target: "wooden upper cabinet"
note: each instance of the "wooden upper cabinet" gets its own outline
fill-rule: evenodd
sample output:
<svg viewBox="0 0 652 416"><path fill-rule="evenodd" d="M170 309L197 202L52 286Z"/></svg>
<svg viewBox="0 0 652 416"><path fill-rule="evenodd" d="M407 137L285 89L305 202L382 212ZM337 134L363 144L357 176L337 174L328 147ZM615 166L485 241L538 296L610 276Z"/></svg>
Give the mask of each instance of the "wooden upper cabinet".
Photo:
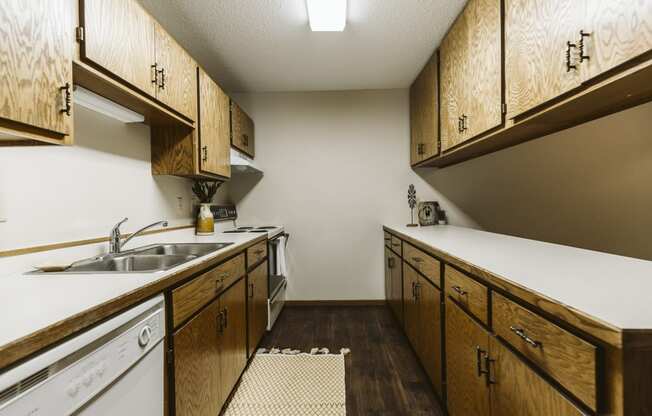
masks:
<svg viewBox="0 0 652 416"><path fill-rule="evenodd" d="M247 295L248 321L248 355L251 356L254 352L265 332L267 325L267 308L268 276L268 263L264 262L248 274Z"/></svg>
<svg viewBox="0 0 652 416"><path fill-rule="evenodd" d="M463 135L464 141L500 126L503 122L502 107L502 94L503 90L502 77L502 41L501 0L470 0L464 13L468 19L468 43L466 73L465 81L461 88L466 88L466 104L462 114L463 120Z"/></svg>
<svg viewBox="0 0 652 416"><path fill-rule="evenodd" d="M585 54L590 58L582 63L582 67L589 69L584 72L585 79L594 77L651 50L652 46L652 0L591 0L585 13L586 23L579 29L590 35L584 36ZM579 33L576 33L576 37L579 42Z"/></svg>
<svg viewBox="0 0 652 416"><path fill-rule="evenodd" d="M461 118L466 101L467 88L464 84L464 79L466 75L468 39L468 20L466 14L462 13L458 17L441 44L440 51L440 120L441 124L440 131L441 150L446 151L462 141Z"/></svg>
<svg viewBox="0 0 652 416"><path fill-rule="evenodd" d="M220 300L223 316L223 326L219 341L220 347L221 391L229 393L235 385L246 365L247 357L246 297L245 288L245 279L241 279L220 296Z"/></svg>
<svg viewBox="0 0 652 416"><path fill-rule="evenodd" d="M442 392L442 343L441 332L442 328L441 321L442 316L441 311L441 291L432 284L422 277L419 277L417 293L419 308L419 345L417 351L424 368L430 379L435 390L441 398Z"/></svg>
<svg viewBox="0 0 652 416"><path fill-rule="evenodd" d="M578 65L576 44L586 7L585 0L505 0L505 69L507 118L514 118L580 85L582 80ZM592 7L601 1L591 1Z"/></svg>
<svg viewBox="0 0 652 416"><path fill-rule="evenodd" d="M231 141L231 145L242 152L251 157L255 157L254 121L246 114L236 102L231 101L231 126L232 130Z"/></svg>
<svg viewBox="0 0 652 416"><path fill-rule="evenodd" d="M156 95L158 100L185 116L191 120L196 120L197 106L197 74L196 76L197 66L194 60L158 23L154 22L156 39L156 76L157 90Z"/></svg>
<svg viewBox="0 0 652 416"><path fill-rule="evenodd" d="M230 117L229 110L230 102L229 98L222 90L200 67L198 71L199 93L199 108L198 131L200 149L199 154L201 171L206 172L228 178L231 174L230 161Z"/></svg>
<svg viewBox="0 0 652 416"><path fill-rule="evenodd" d="M551 415L560 416L578 416L587 414L581 411L560 393L532 370L523 362L496 339L492 337L490 343L491 361L490 365L491 381L491 406L493 415L547 416Z"/></svg>
<svg viewBox="0 0 652 416"><path fill-rule="evenodd" d="M84 40L81 44L81 59L98 66L143 92L156 98L157 87L153 66L156 61L155 28L155 21L142 7L136 0L82 0L80 8L80 20L84 30Z"/></svg>
<svg viewBox="0 0 652 416"><path fill-rule="evenodd" d="M445 322L446 344L447 403L448 411L451 416L463 416L467 415L490 416L490 391L486 383L485 375L489 351L489 334L450 299L446 299L446 315ZM497 415L520 415L520 412L508 413L493 413Z"/></svg>
<svg viewBox="0 0 652 416"><path fill-rule="evenodd" d="M426 64L410 87L410 121L411 143L411 164L413 165L438 154L439 150L439 132L438 83L438 60L436 51Z"/></svg>
<svg viewBox="0 0 652 416"><path fill-rule="evenodd" d="M72 127L71 114L61 111L66 109L66 97L71 98L72 90L72 65L74 40L73 5L72 0L35 1L3 0L0 5L0 139L15 139L23 133L28 133L26 137L38 139L39 134L29 127L34 127L61 135L70 135Z"/></svg>
<svg viewBox="0 0 652 416"><path fill-rule="evenodd" d="M230 390L222 390L221 386L220 353L218 338L221 311L219 299L216 299L196 316L177 331L174 335L174 379L176 416L212 416L218 414Z"/></svg>

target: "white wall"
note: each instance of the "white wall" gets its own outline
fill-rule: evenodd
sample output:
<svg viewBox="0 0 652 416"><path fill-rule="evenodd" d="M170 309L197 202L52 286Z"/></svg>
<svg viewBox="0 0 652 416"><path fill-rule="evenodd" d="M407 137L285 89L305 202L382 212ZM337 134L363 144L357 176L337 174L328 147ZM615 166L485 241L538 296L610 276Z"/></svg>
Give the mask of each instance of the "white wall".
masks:
<svg viewBox="0 0 652 416"><path fill-rule="evenodd" d="M407 186L413 182L421 199L442 201L453 223L464 225L475 225L409 168L409 129L408 94L406 90L383 90L378 91L291 93L272 93L237 95L236 99L256 121L256 161L265 173L262 178L235 178L230 185L230 195L238 205L241 225L247 222L284 224L290 235L290 267L289 298L297 300L381 299L384 295L383 280L382 224L386 222L406 223L410 220L407 202Z"/></svg>
<svg viewBox="0 0 652 416"><path fill-rule="evenodd" d="M124 227L124 231L133 231L154 221L165 218L173 225L190 223L190 180L171 177L152 177L150 169L150 142L149 127L141 124L127 125L80 107L75 106L75 145L70 147L47 146L41 147L0 147L0 218L7 218L7 223L0 223L0 250L5 250L51 243L107 236L113 224L124 217L129 217L129 221ZM182 206L179 210L177 197L182 197Z"/></svg>

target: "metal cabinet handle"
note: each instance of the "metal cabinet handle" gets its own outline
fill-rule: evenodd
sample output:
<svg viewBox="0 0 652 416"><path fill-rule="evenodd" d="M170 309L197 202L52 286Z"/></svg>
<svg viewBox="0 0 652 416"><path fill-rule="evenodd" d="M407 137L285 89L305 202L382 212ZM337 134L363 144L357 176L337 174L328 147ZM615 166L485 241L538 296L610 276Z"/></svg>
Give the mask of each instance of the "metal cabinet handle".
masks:
<svg viewBox="0 0 652 416"><path fill-rule="evenodd" d="M467 294L468 294L468 292L462 289L461 286L457 285L453 286L452 285L452 289L460 295L463 296Z"/></svg>
<svg viewBox="0 0 652 416"><path fill-rule="evenodd" d="M223 311L221 311L216 315L217 327L217 331L219 334L223 333L224 328L223 325Z"/></svg>
<svg viewBox="0 0 652 416"><path fill-rule="evenodd" d="M488 370L483 368L483 357L487 357L487 351L481 349L480 346L476 346L476 358L477 372L477 376L480 377L487 374Z"/></svg>
<svg viewBox="0 0 652 416"><path fill-rule="evenodd" d="M160 84L158 85L159 89L164 90L165 88L165 83L166 75L165 68L161 68L158 72L161 76L160 77Z"/></svg>
<svg viewBox="0 0 652 416"><path fill-rule="evenodd" d="M587 54L585 54L585 42L584 38L586 37L590 37L592 35L589 33L585 32L582 30L580 30L579 49L579 55L580 63L584 62L586 60L590 60L590 56Z"/></svg>
<svg viewBox="0 0 652 416"><path fill-rule="evenodd" d="M567 40L566 60L566 64L567 72L569 72L572 70L576 70L577 66L573 64L572 65L571 53L571 49L573 49L577 48L577 45L568 41Z"/></svg>
<svg viewBox="0 0 652 416"><path fill-rule="evenodd" d="M467 130L467 119L468 119L467 115L463 114L462 117L462 128L461 132L463 132Z"/></svg>
<svg viewBox="0 0 652 416"><path fill-rule="evenodd" d="M518 327L514 326L510 326L510 330L515 333L518 337L522 338L525 342L529 344L534 348L540 348L542 347L542 343L533 339L529 337L523 328Z"/></svg>
<svg viewBox="0 0 652 416"><path fill-rule="evenodd" d="M390 243L393 245L391 246L400 246L400 242L397 243L395 242Z"/></svg>
<svg viewBox="0 0 652 416"><path fill-rule="evenodd" d="M385 237L384 240L387 241L391 241L391 238L389 237Z"/></svg>
<svg viewBox="0 0 652 416"><path fill-rule="evenodd" d="M262 249L258 249L254 251L254 254L259 255L260 255L264 253L264 250Z"/></svg>
<svg viewBox="0 0 652 416"><path fill-rule="evenodd" d="M417 153L418 155L422 155L425 154L425 144L421 143L418 143L417 146Z"/></svg>
<svg viewBox="0 0 652 416"><path fill-rule="evenodd" d="M151 82L157 86L158 86L158 75L159 71L157 69L158 65L157 63L153 63L155 64L151 65L152 73Z"/></svg>
<svg viewBox="0 0 652 416"><path fill-rule="evenodd" d="M395 267L395 259L392 257L388 257L388 266L391 270L392 269Z"/></svg>
<svg viewBox="0 0 652 416"><path fill-rule="evenodd" d="M249 295L247 295L251 298L253 298L254 294L254 285L253 283L249 283L248 288L249 286Z"/></svg>
<svg viewBox="0 0 652 416"><path fill-rule="evenodd" d="M491 384L497 384L497 382L492 376L491 366L495 361L495 359L491 359L489 355L490 354L485 354L484 360L485 362L486 373L484 373L486 378L486 384L488 388Z"/></svg>
<svg viewBox="0 0 652 416"><path fill-rule="evenodd" d="M420 289L421 285L418 283L416 283L415 286L415 301L418 301L420 298Z"/></svg>
<svg viewBox="0 0 652 416"><path fill-rule="evenodd" d="M463 129L462 131L462 123L463 121L461 116L459 117L458 118L458 133L462 133Z"/></svg>
<svg viewBox="0 0 652 416"><path fill-rule="evenodd" d="M242 136L243 140L243 144L244 146L248 146L249 140L249 139L247 134L243 134Z"/></svg>
<svg viewBox="0 0 652 416"><path fill-rule="evenodd" d="M418 257L412 257L412 259L414 262L419 264L423 262L424 260L422 258Z"/></svg>
<svg viewBox="0 0 652 416"><path fill-rule="evenodd" d="M228 308L224 308L223 311L223 327L225 330L228 326Z"/></svg>
<svg viewBox="0 0 652 416"><path fill-rule="evenodd" d="M203 162L207 162L208 158L208 150L207 146L203 146L202 149L202 160Z"/></svg>
<svg viewBox="0 0 652 416"><path fill-rule="evenodd" d="M71 90L70 83L66 83L64 86L60 87L61 98L62 102L61 108L59 112L68 116L70 116L71 106Z"/></svg>

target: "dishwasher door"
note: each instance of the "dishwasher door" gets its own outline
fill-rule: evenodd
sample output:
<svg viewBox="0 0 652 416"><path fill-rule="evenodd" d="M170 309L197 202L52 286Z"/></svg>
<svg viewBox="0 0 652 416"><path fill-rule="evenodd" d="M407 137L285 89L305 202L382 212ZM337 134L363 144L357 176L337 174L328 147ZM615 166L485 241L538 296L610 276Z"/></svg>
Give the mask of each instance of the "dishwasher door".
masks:
<svg viewBox="0 0 652 416"><path fill-rule="evenodd" d="M97 416L121 415L160 416L164 415L164 347L165 325L163 296L158 296L110 319L0 375L0 416L46 416L66 416L70 415Z"/></svg>

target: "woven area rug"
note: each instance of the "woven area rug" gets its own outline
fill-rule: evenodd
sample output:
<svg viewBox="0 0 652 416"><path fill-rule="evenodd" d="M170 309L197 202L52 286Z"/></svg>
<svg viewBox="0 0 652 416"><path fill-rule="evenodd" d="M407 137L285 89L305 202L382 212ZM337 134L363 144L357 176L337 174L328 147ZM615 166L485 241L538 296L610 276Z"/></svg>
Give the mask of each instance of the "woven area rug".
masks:
<svg viewBox="0 0 652 416"><path fill-rule="evenodd" d="M306 416L310 415L339 416L346 415L345 367L344 356L349 350L344 349L338 354L330 354L328 349L315 349L308 353L302 353L296 350L259 350L243 375L241 382L228 407L225 416Z"/></svg>

